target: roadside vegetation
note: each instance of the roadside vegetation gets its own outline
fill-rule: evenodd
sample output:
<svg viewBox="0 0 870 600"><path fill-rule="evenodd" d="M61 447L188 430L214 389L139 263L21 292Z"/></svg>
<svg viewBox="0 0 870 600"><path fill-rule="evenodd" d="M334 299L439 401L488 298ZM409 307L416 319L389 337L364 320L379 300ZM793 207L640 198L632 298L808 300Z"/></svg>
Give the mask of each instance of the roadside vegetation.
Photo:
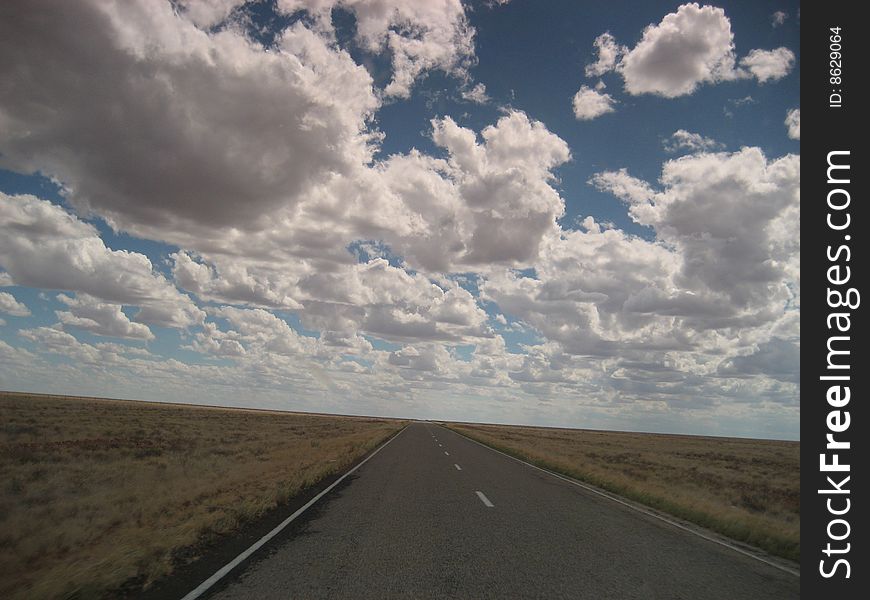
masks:
<svg viewBox="0 0 870 600"><path fill-rule="evenodd" d="M798 561L800 553L800 442L563 429L445 423L451 429L507 453L542 467L589 483L785 558Z"/></svg>
<svg viewBox="0 0 870 600"><path fill-rule="evenodd" d="M328 476L344 470L403 426L401 420L325 416L166 404L0 393L0 598L19 599L112 597L123 584L146 585L169 573L180 560L195 560L197 549L205 547Z"/></svg>

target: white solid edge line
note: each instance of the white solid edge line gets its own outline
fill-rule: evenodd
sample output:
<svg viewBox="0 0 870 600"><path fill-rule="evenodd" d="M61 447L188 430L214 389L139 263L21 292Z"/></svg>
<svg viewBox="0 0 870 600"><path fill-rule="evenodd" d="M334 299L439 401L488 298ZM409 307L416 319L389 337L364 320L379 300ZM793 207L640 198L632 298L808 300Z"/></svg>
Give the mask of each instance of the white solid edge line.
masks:
<svg viewBox="0 0 870 600"><path fill-rule="evenodd" d="M475 492L484 505L490 508L494 507L494 504L486 497L484 493L480 491Z"/></svg>
<svg viewBox="0 0 870 600"><path fill-rule="evenodd" d="M367 457L296 511L268 533L216 572L193 590L184 596L181 600L194 600L207 591L231 571L279 533L304 512L351 474L357 470L404 431L406 426L376 449Z"/></svg>
<svg viewBox="0 0 870 600"><path fill-rule="evenodd" d="M799 572L755 555L731 544L704 534L687 527L653 512L631 504L616 497L575 480L537 466L505 453L455 431L449 430L483 447L528 466L603 497L611 500L643 514L647 515L692 534L730 549L792 575L800 577Z"/></svg>
<svg viewBox="0 0 870 600"><path fill-rule="evenodd" d="M455 468L459 471L463 470L462 469L458 464L454 464Z"/></svg>

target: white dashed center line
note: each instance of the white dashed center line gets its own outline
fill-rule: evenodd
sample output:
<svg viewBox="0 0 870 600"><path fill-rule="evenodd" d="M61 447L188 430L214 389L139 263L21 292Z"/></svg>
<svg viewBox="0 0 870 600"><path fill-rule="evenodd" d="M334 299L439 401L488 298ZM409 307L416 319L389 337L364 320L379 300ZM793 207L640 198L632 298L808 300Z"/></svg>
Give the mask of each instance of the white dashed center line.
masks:
<svg viewBox="0 0 870 600"><path fill-rule="evenodd" d="M462 469L458 464L454 464L455 468L459 471L463 470Z"/></svg>
<svg viewBox="0 0 870 600"><path fill-rule="evenodd" d="M476 491L477 496L478 496L485 506L489 507L490 508L494 507L494 504L485 496L483 492L479 491Z"/></svg>
<svg viewBox="0 0 870 600"><path fill-rule="evenodd" d="M449 452L445 451L444 454L448 456L449 456Z"/></svg>

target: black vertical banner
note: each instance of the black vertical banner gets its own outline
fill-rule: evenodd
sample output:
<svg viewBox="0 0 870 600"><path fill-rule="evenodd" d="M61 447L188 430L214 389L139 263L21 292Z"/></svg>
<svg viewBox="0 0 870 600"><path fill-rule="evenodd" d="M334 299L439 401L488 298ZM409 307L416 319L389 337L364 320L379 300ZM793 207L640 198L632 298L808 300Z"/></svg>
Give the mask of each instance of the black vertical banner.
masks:
<svg viewBox="0 0 870 600"><path fill-rule="evenodd" d="M866 549L870 539L865 526L868 497L857 489L868 489L866 462L869 414L865 407L870 370L861 349L868 342L865 315L870 298L865 282L870 263L865 241L870 222L865 205L866 178L870 177L863 137L863 113L868 109L864 84L868 41L857 3L817 2L801 8L801 111L804 117L801 164L802 200L801 239L802 278L801 439L801 590L804 598L830 598L840 600L867 597L870 581Z"/></svg>

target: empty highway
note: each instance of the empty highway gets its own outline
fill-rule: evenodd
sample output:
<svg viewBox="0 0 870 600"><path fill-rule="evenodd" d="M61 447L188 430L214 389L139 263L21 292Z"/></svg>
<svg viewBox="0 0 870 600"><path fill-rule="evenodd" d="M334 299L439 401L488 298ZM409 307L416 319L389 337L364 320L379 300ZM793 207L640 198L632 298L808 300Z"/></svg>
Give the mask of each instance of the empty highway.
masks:
<svg viewBox="0 0 870 600"><path fill-rule="evenodd" d="M509 458L434 424L416 423L409 426L343 482L202 596L219 600L313 598L453 598L690 599L798 599L800 577L683 530Z"/></svg>

